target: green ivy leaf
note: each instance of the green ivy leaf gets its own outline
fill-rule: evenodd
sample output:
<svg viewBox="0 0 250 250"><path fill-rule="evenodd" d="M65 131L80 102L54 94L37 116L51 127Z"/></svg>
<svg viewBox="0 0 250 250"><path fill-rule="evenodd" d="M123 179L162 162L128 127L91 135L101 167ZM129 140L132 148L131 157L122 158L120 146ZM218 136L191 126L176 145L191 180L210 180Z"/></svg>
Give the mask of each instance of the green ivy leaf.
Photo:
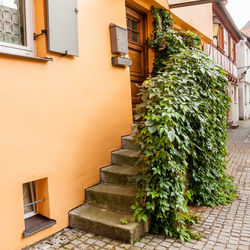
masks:
<svg viewBox="0 0 250 250"><path fill-rule="evenodd" d="M151 126L153 127L148 127L149 132L152 134L156 132L157 130L157 126Z"/></svg>
<svg viewBox="0 0 250 250"><path fill-rule="evenodd" d="M138 187L135 204L130 207L135 211L131 221L151 219L150 231L157 234L162 232L171 237L173 236L183 241L189 241L194 238L199 239L201 235L188 228L196 222L195 216L188 213L187 203L199 205L213 206L230 203L236 198L237 191L232 178L228 176L225 170L227 153L226 114L229 109L231 100L227 95L227 80L226 73L205 54L200 49L201 42L199 36L190 31L184 32L173 29L173 20L168 10L152 8L154 31L147 41L147 46L154 50L156 55L152 75L142 84L139 95L143 101L135 107L135 117L138 121L135 139L140 155L137 165L138 173L136 178Z"/></svg>
<svg viewBox="0 0 250 250"><path fill-rule="evenodd" d="M168 139L169 137L170 142L173 142L175 138L175 133L172 131L168 131L167 133L168 135Z"/></svg>
<svg viewBox="0 0 250 250"><path fill-rule="evenodd" d="M154 122L151 120L147 120L145 123L146 126L150 127L154 125Z"/></svg>

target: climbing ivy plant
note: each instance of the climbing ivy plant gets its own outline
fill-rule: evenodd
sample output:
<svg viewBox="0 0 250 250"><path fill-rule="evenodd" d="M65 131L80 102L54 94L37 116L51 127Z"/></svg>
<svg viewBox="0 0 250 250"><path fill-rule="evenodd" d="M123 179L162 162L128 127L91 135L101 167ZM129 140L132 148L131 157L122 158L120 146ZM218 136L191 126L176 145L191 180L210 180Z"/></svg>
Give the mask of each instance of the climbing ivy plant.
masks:
<svg viewBox="0 0 250 250"><path fill-rule="evenodd" d="M138 122L135 138L140 150L140 170L137 177L138 186L137 201L131 208L135 210L134 219L143 220L151 219L151 233L164 233L187 241L200 236L189 229L189 225L195 223L196 217L188 212L188 203L192 204L212 206L229 203L236 197L236 189L231 178L225 173L227 152L226 145L227 140L226 129L226 113L229 108L230 99L227 95L227 79L224 71L217 65L204 53L200 49L201 42L199 36L189 31L183 32L173 29L173 19L167 10L152 8L154 33L147 41L148 46L155 51L155 58L152 76L144 82L139 94L142 101L135 109L135 118Z"/></svg>

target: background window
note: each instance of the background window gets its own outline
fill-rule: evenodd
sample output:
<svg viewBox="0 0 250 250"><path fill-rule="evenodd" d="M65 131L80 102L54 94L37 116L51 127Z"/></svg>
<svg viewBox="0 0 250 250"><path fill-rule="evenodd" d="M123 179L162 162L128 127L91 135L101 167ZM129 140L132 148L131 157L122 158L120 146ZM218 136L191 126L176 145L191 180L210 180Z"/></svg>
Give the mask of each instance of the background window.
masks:
<svg viewBox="0 0 250 250"><path fill-rule="evenodd" d="M21 45L26 46L27 44L25 34L25 2L22 0L0 0L0 41L2 42Z"/></svg>
<svg viewBox="0 0 250 250"><path fill-rule="evenodd" d="M236 62L236 58L237 60L236 55L236 44L237 43L233 42L233 60L235 64Z"/></svg>
<svg viewBox="0 0 250 250"><path fill-rule="evenodd" d="M224 49L224 30L223 26L220 26L218 32L218 37L217 35L218 42L218 46L222 49Z"/></svg>
<svg viewBox="0 0 250 250"><path fill-rule="evenodd" d="M232 57L231 50L232 44L230 35L228 33L228 56L231 57Z"/></svg>
<svg viewBox="0 0 250 250"><path fill-rule="evenodd" d="M0 52L3 52L16 54L33 55L33 42L34 44L33 37L34 30L33 5L33 0L0 0Z"/></svg>

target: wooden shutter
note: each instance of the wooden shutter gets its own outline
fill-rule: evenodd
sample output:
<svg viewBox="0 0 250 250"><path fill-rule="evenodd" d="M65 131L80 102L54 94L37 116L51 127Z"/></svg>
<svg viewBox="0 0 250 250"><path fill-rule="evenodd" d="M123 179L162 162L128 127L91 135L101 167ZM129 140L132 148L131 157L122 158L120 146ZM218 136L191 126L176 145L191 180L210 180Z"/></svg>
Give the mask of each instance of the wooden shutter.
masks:
<svg viewBox="0 0 250 250"><path fill-rule="evenodd" d="M224 30L223 26L220 26L218 31L218 35L217 39L218 45L221 49L224 49Z"/></svg>
<svg viewBox="0 0 250 250"><path fill-rule="evenodd" d="M228 33L228 56L232 58L231 50L232 51L231 49L232 43L230 35Z"/></svg>
<svg viewBox="0 0 250 250"><path fill-rule="evenodd" d="M78 39L78 17L77 0L47 0L48 22L48 43L49 51L60 53L68 55L79 56Z"/></svg>
<svg viewBox="0 0 250 250"><path fill-rule="evenodd" d="M233 40L233 46L232 50L233 48L232 54L233 52L233 62L236 63L236 58L237 60L236 55L236 44Z"/></svg>

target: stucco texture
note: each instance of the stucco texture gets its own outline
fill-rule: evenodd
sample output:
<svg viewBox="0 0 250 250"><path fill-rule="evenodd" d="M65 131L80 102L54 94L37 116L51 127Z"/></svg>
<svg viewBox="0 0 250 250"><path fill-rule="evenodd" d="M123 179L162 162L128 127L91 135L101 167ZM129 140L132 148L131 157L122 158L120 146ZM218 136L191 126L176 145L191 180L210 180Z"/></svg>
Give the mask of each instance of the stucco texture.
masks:
<svg viewBox="0 0 250 250"><path fill-rule="evenodd" d="M199 32L208 38L212 40L213 38L213 32L212 11L212 4L203 4L199 5L186 7L176 8L171 9L171 12L175 15L180 18L187 23L197 30Z"/></svg>
<svg viewBox="0 0 250 250"><path fill-rule="evenodd" d="M44 38L40 39L39 55L46 55L54 58L53 62L44 63L15 57L0 55L1 80L0 89L1 122L0 127L0 160L1 170L0 187L1 191L0 195L1 203L0 249L10 250L19 249L50 235L68 226L68 211L84 202L84 189L99 182L99 168L110 164L110 152L119 148L121 136L131 133L132 116L129 72L129 68L116 68L111 65L111 54L109 32L109 24L113 23L126 27L125 10L125 1L101 0L91 0L89 1L79 1L79 34L80 54L78 58L46 53L46 46L42 44ZM37 180L42 178L48 178L48 185L49 217L56 220L57 224L52 227L27 238L22 238L24 225L22 183ZM41 1L36 1L37 30L41 30L44 18Z"/></svg>

